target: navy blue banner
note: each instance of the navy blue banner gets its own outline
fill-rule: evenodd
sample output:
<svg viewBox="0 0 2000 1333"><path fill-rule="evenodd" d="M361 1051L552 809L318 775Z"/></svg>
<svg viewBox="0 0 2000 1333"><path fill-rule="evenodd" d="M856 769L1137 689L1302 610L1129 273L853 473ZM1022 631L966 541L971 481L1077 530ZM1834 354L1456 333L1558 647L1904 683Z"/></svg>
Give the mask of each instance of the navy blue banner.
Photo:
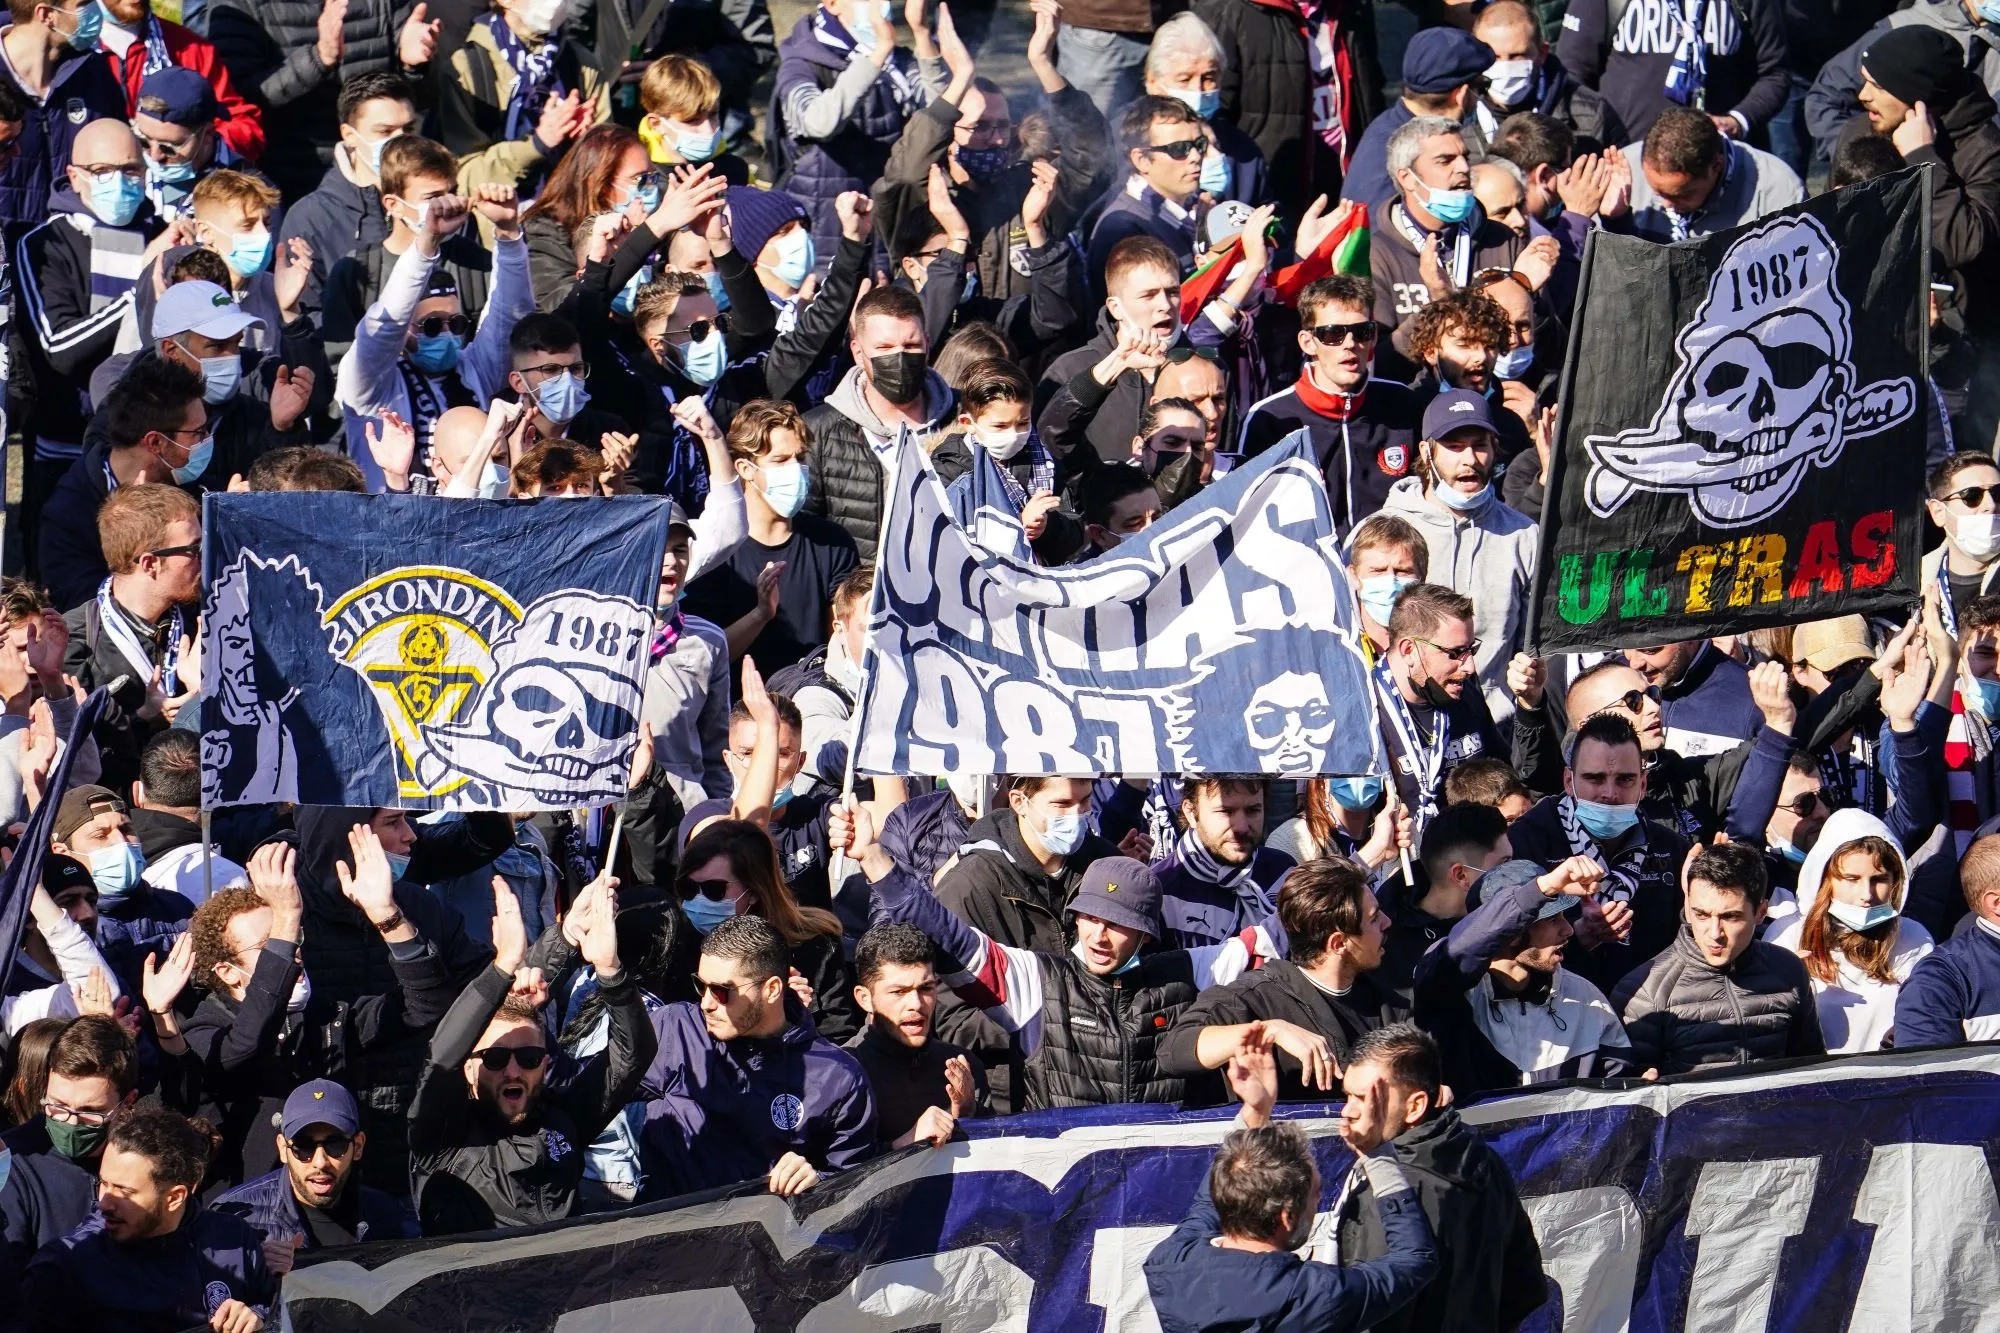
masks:
<svg viewBox="0 0 2000 1333"><path fill-rule="evenodd" d="M365 1311L398 1328L551 1331L610 1327L862 1333L908 1330L1158 1330L1140 1266L1151 1248L1180 1221L1229 1123L1228 1115L1131 1106L971 1123L972 1141L914 1150L827 1181L790 1203L760 1192L594 1217L502 1237L366 1246L293 1273L285 1281L286 1316L297 1333L354 1328ZM1538 1332L2000 1330L1999 1214L1990 1151L2000 1140L2000 1050L1982 1048L1855 1057L1763 1074L1608 1088L1572 1087L1494 1099L1465 1110L1510 1165L1542 1246L1550 1300L1524 1327ZM1330 1210L1351 1159L1333 1132L1335 1106L1286 1108L1315 1137Z"/></svg>
<svg viewBox="0 0 2000 1333"><path fill-rule="evenodd" d="M201 725L204 808L264 802L526 811L598 804L622 798L637 726L667 521L666 501L650 496L546 502L462 500L399 495L212 493L205 498Z"/></svg>

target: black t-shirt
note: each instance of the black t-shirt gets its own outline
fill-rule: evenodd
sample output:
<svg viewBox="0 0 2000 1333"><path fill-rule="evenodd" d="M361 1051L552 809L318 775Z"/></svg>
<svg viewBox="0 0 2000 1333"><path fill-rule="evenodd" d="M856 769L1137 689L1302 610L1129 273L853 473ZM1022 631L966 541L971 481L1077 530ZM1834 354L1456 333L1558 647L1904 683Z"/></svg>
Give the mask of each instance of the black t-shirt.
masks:
<svg viewBox="0 0 2000 1333"><path fill-rule="evenodd" d="M1967 576L1958 575L1947 568L1947 578L1954 611L1961 617L1973 601L1982 595L1983 572Z"/></svg>
<svg viewBox="0 0 2000 1333"><path fill-rule="evenodd" d="M328 1209L320 1209L300 1201L300 1211L306 1220L314 1248L329 1248L359 1244L360 1206L360 1181L358 1176L350 1179L349 1185Z"/></svg>
<svg viewBox="0 0 2000 1333"><path fill-rule="evenodd" d="M800 660L827 639L832 589L859 564L854 540L839 525L812 515L794 517L791 536L783 546L769 546L748 537L723 563L689 584L684 609L726 629L756 607L756 579L766 563L783 562L776 617L751 644L749 654L765 677Z"/></svg>

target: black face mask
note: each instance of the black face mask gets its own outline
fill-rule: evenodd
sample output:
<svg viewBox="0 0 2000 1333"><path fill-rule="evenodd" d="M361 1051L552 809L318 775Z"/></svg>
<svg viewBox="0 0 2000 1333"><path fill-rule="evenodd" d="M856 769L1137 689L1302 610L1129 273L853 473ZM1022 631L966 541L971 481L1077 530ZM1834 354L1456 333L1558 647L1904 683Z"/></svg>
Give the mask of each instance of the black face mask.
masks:
<svg viewBox="0 0 2000 1333"><path fill-rule="evenodd" d="M1198 452L1188 451L1177 453L1156 454L1152 461L1152 474L1156 492L1163 510L1170 510L1194 496L1201 488L1201 456Z"/></svg>
<svg viewBox="0 0 2000 1333"><path fill-rule="evenodd" d="M871 357L868 362L868 376L874 388L884 399L898 406L904 406L918 399L923 393L927 376L927 359L923 353L905 351Z"/></svg>

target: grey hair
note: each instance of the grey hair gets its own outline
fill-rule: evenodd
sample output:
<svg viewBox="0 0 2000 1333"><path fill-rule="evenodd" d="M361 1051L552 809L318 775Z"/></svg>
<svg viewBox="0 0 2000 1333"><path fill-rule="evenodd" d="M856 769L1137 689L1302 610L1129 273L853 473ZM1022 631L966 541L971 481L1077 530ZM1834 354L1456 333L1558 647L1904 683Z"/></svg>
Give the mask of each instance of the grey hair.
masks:
<svg viewBox="0 0 2000 1333"><path fill-rule="evenodd" d="M1417 116L1392 133L1386 146L1387 168L1392 180L1398 172L1412 168L1421 152L1423 142L1430 138L1447 134L1463 136L1462 123L1442 117Z"/></svg>
<svg viewBox="0 0 2000 1333"><path fill-rule="evenodd" d="M1216 34L1202 19L1192 12L1181 12L1158 27L1150 45L1145 70L1147 76L1159 76L1164 72L1163 67L1172 55L1183 52L1210 56L1216 61L1220 75L1226 63L1225 52Z"/></svg>
<svg viewBox="0 0 2000 1333"><path fill-rule="evenodd" d="M1518 164L1503 157L1491 156L1476 165L1500 170L1505 174L1525 193L1527 186L1524 174Z"/></svg>

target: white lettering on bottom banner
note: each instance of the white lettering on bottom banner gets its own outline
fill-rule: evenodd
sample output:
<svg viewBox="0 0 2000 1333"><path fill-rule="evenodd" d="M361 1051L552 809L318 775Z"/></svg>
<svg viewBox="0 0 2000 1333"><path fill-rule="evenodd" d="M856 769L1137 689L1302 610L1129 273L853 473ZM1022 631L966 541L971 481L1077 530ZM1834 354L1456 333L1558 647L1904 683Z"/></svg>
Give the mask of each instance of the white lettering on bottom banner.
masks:
<svg viewBox="0 0 2000 1333"><path fill-rule="evenodd" d="M2000 1236L2000 1205L1984 1150L1978 1145L1899 1143L1877 1145L1856 1199L1854 1220L1876 1226L1875 1236L1849 1328L1881 1331L1950 1329L1958 1333L2000 1332L2000 1278L1994 1267L1995 1236Z"/></svg>
<svg viewBox="0 0 2000 1333"><path fill-rule="evenodd" d="M1562 1333L1624 1333L1629 1327L1634 1288L1643 1238L1643 1222L1629 1193L1614 1185L1521 1199L1542 1250L1545 1271L1562 1292Z"/></svg>
<svg viewBox="0 0 2000 1333"><path fill-rule="evenodd" d="M864 1270L842 1294L810 1311L797 1325L797 1333L870 1333L935 1328L944 1333L1026 1333L1034 1291L1033 1278L992 1249L971 1247L872 1266Z"/></svg>
<svg viewBox="0 0 2000 1333"><path fill-rule="evenodd" d="M1704 1163L1690 1201L1685 1234L1701 1241L1689 1291L1689 1304L1682 1333L1765 1333L1784 1241L1804 1230L1818 1172L1818 1157Z"/></svg>

